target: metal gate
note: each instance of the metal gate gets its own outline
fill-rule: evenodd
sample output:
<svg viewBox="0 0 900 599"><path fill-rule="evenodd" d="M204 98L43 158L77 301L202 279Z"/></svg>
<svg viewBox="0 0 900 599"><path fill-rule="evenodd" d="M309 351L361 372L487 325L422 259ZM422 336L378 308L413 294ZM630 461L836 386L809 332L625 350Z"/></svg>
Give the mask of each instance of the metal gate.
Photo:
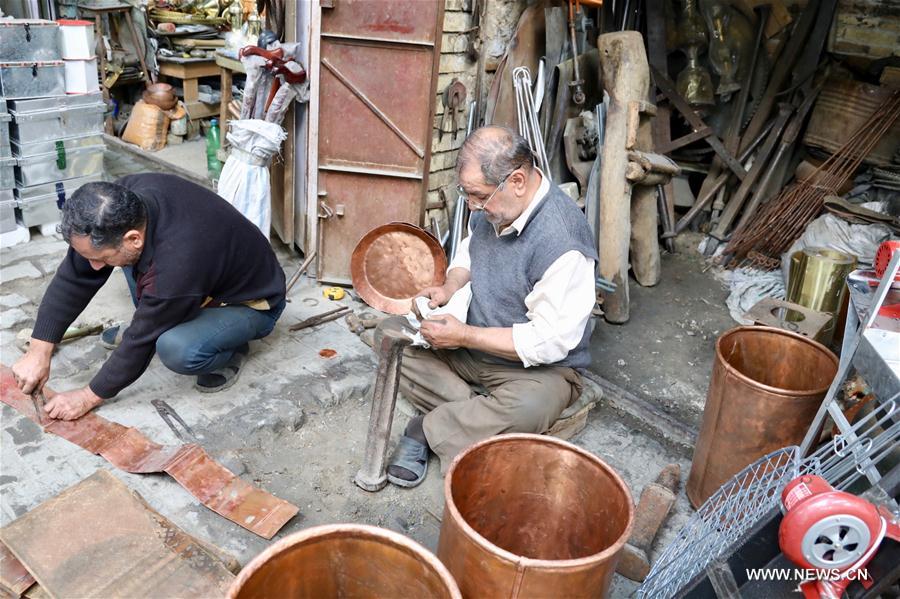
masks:
<svg viewBox="0 0 900 599"><path fill-rule="evenodd" d="M337 283L350 283L350 256L356 244L372 228L395 220L421 225L429 166L433 116L443 14L443 0L321 0L318 152L319 280Z"/></svg>

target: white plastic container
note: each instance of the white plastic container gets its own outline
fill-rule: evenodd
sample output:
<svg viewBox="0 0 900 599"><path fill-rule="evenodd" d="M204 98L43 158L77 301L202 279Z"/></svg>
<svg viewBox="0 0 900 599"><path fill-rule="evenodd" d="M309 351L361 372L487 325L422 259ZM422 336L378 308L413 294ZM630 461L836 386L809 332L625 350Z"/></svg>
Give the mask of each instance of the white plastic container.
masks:
<svg viewBox="0 0 900 599"><path fill-rule="evenodd" d="M79 94L92 93L99 90L99 85L97 63L96 57L85 60L65 60L65 90L67 94Z"/></svg>
<svg viewBox="0 0 900 599"><path fill-rule="evenodd" d="M58 20L60 35L60 48L63 60L84 60L93 58L95 54L94 31L94 25L91 21L79 20Z"/></svg>

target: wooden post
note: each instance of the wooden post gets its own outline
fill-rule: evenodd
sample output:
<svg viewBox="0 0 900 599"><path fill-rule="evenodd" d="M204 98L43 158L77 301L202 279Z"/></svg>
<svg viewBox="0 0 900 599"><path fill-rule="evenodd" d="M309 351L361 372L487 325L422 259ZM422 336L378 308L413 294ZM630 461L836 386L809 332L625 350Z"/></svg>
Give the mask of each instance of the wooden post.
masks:
<svg viewBox="0 0 900 599"><path fill-rule="evenodd" d="M649 184L636 183L633 188L631 204L631 238L630 250L631 265L636 279L641 286L653 286L659 283L661 271L660 255L657 226L658 222L658 192L656 183L650 180ZM652 118L645 113L641 115L635 139L635 149L647 152L651 151L653 147Z"/></svg>
<svg viewBox="0 0 900 599"><path fill-rule="evenodd" d="M616 292L603 294L605 318L612 323L625 323L629 317L629 297L628 282L629 260L629 243L631 239L631 185L626 179L629 138L636 140L634 109L646 101L649 85L649 68L641 34L633 30L604 34L598 37L601 73L604 88L611 96L601 161L598 242L601 276L617 284ZM643 207L638 211L643 214Z"/></svg>

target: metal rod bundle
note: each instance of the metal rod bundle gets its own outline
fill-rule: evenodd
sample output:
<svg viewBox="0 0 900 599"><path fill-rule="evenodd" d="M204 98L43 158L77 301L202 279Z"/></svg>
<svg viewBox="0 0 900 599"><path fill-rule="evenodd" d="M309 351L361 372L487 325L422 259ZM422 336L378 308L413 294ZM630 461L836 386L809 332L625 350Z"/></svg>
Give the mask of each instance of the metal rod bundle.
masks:
<svg viewBox="0 0 900 599"><path fill-rule="evenodd" d="M550 179L550 169L544 141L541 135L539 122L532 93L532 82L530 72L527 67L519 67L513 70L513 85L515 92L517 115L518 132L527 140L536 160L536 164L547 178Z"/></svg>
<svg viewBox="0 0 900 599"><path fill-rule="evenodd" d="M847 141L844 145L808 177L787 187L777 196L762 206L758 213L735 231L725 250L725 265L752 266L769 268L784 251L802 234L806 227L821 211L825 196L835 194L853 175L863 160L872 150L900 115L900 90L870 116L870 117Z"/></svg>

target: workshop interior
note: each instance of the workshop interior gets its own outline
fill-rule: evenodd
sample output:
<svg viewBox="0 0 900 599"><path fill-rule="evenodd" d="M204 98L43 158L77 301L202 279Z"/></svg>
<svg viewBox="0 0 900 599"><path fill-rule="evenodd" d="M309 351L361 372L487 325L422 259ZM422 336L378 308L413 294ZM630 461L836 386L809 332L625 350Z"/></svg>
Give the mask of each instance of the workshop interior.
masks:
<svg viewBox="0 0 900 599"><path fill-rule="evenodd" d="M0 595L10 597L447 598L900 598L900 3L884 0L0 0Z"/></svg>

